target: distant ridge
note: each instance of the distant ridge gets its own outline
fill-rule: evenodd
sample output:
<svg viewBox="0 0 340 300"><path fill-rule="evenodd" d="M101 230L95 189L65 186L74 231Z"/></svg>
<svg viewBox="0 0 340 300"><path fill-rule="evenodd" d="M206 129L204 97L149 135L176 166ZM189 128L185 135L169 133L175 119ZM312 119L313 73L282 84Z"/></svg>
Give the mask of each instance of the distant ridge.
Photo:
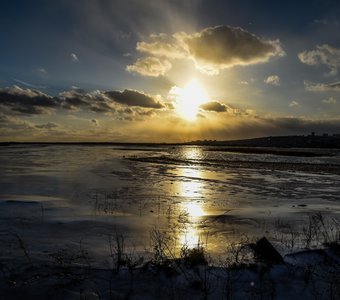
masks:
<svg viewBox="0 0 340 300"><path fill-rule="evenodd" d="M218 146L227 146L250 147L270 147L293 148L340 148L340 134L328 135L326 134L318 136L313 133L311 135L303 136L299 136L295 135L291 136L272 136L256 138L249 139L245 139L226 141L219 141L205 140L193 141L187 144L195 145Z"/></svg>
<svg viewBox="0 0 340 300"><path fill-rule="evenodd" d="M14 141L4 142L0 142L0 146L21 145L39 145L43 146L50 145L63 145L68 146L73 145L96 146L120 146L155 147L168 145L169 146L183 145L214 146L246 147L269 147L292 148L325 148L340 149L340 134L336 134L330 135L326 134L320 135L316 135L313 133L309 135L275 136L271 136L247 139L221 141L213 140L200 140L178 143L166 143L162 142L158 143L138 142L20 142Z"/></svg>

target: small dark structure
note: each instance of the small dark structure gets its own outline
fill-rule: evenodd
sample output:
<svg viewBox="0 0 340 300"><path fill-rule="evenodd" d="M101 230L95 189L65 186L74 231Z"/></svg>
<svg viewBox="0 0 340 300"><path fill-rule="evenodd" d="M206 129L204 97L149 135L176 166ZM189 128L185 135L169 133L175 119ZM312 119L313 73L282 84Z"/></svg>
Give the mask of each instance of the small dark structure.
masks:
<svg viewBox="0 0 340 300"><path fill-rule="evenodd" d="M255 258L259 260L270 264L277 263L282 263L283 259L279 252L276 250L274 246L270 243L266 237L263 237L254 244L250 245L253 250L255 255Z"/></svg>

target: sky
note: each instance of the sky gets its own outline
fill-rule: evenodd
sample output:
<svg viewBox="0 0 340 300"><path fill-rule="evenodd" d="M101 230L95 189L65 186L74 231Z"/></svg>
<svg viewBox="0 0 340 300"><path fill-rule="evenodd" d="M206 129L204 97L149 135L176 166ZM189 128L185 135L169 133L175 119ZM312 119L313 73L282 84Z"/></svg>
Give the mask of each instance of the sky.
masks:
<svg viewBox="0 0 340 300"><path fill-rule="evenodd" d="M74 1L12 0L0 2L0 141L27 141L48 142L69 141L136 142L183 142L201 139L218 140L230 140L275 135L306 135L312 133L340 134L340 2L333 0L286 1L214 0L90 0Z"/></svg>

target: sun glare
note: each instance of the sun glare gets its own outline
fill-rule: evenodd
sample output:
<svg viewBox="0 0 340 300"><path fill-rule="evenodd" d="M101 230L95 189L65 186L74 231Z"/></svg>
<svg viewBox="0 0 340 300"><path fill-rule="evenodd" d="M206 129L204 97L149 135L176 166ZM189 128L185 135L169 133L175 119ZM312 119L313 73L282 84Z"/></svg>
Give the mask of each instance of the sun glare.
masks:
<svg viewBox="0 0 340 300"><path fill-rule="evenodd" d="M185 119L189 121L194 120L199 110L200 105L208 101L208 97L207 93L197 80L193 79L187 86L182 89L178 89L178 94L176 97L176 109L179 115Z"/></svg>

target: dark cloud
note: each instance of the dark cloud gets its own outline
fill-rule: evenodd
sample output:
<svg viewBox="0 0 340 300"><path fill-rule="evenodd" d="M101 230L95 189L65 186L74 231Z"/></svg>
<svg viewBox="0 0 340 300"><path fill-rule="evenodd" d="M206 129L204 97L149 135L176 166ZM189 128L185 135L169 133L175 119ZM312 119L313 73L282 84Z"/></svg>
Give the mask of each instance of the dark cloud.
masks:
<svg viewBox="0 0 340 300"><path fill-rule="evenodd" d="M74 89L60 93L61 103L61 107L65 109L74 110L81 108L87 109L93 112L100 113L111 113L115 112L114 104L105 96L103 92L99 91L86 92L80 89Z"/></svg>
<svg viewBox="0 0 340 300"><path fill-rule="evenodd" d="M59 105L57 99L34 89L24 89L17 86L12 86L14 87L9 87L0 89L0 105L6 108L14 113L20 113L29 115L40 114L48 114Z"/></svg>
<svg viewBox="0 0 340 300"><path fill-rule="evenodd" d="M164 108L164 105L153 97L151 96L138 91L125 89L123 92L119 91L109 91L105 92L105 95L111 99L111 100L119 103L122 104L130 106L136 106L148 108L152 108L159 109Z"/></svg>
<svg viewBox="0 0 340 300"><path fill-rule="evenodd" d="M41 114L47 114L56 109L61 109L77 111L82 110L98 113L113 115L115 113L129 115L133 115L137 114L146 116L153 114L145 112L144 108L160 109L167 107L158 100L158 96L154 97L138 91L133 90L115 91L98 91L98 90L87 92L80 89L74 89L66 91L60 93L58 97L52 97L37 90L29 89L23 89L17 86L12 87L0 89L0 107L9 114L14 115L24 114L28 115ZM37 125L40 129L44 128Z"/></svg>
<svg viewBox="0 0 340 300"><path fill-rule="evenodd" d="M251 33L239 27L223 26L217 26L215 27L209 27L199 32L190 35L183 33L178 33L177 38L182 42L199 69L205 72L216 74L223 69L239 65L247 65L267 62L271 57L285 55L278 40L268 40L262 39Z"/></svg>
<svg viewBox="0 0 340 300"><path fill-rule="evenodd" d="M92 125L95 126L99 126L99 121L96 119L92 119L91 122Z"/></svg>
<svg viewBox="0 0 340 300"><path fill-rule="evenodd" d="M203 110L207 111L222 112L226 112L228 109L229 108L225 105L217 101L213 101L205 103L200 106Z"/></svg>

